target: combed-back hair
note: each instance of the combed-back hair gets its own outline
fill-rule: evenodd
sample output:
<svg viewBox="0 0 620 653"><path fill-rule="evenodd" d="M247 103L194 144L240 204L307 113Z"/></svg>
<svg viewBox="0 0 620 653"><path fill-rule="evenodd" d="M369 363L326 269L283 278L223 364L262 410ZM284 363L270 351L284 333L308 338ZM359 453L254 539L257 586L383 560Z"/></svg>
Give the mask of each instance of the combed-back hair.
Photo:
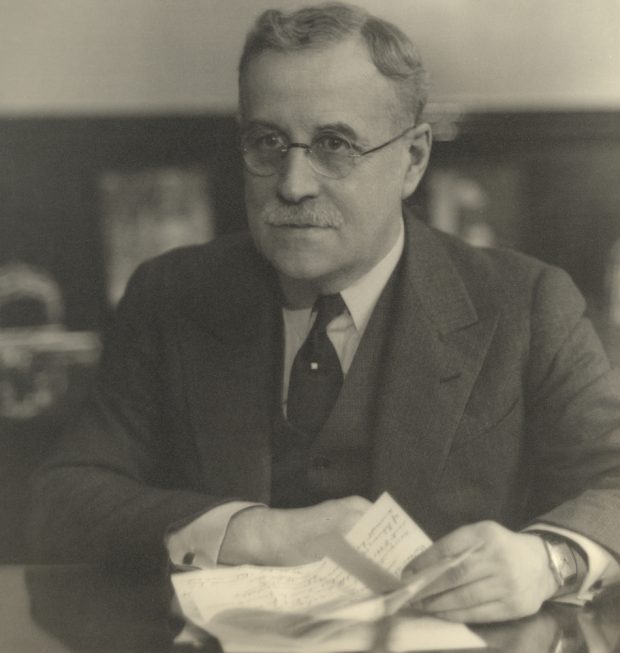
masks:
<svg viewBox="0 0 620 653"><path fill-rule="evenodd" d="M408 37L396 25L374 16L356 6L338 2L310 6L288 13L273 9L266 11L259 16L247 37L239 65L239 88L251 60L268 49L284 53L316 48L338 43L357 35L361 36L367 47L372 61L378 70L385 76L394 81L398 100L401 119L418 121L425 105L428 92L427 75L417 49Z"/></svg>

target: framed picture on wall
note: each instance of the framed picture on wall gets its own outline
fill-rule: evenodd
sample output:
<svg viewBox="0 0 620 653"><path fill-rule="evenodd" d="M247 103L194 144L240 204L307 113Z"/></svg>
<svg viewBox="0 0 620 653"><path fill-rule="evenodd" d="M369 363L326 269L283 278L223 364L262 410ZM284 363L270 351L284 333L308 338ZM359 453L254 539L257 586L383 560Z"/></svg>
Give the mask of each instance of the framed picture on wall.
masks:
<svg viewBox="0 0 620 653"><path fill-rule="evenodd" d="M208 186L208 171L203 167L186 168L167 166L134 171L104 171L99 178L99 190L101 199L102 225L108 299L113 304L117 303L123 293L130 275L140 263L169 249L185 245L202 243L212 239L216 232L216 222Z"/></svg>

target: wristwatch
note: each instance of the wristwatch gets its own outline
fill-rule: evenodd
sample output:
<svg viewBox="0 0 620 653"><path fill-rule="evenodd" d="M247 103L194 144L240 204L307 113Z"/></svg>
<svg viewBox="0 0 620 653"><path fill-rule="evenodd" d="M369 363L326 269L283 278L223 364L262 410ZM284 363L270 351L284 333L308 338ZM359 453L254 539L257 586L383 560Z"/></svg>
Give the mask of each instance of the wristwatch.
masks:
<svg viewBox="0 0 620 653"><path fill-rule="evenodd" d="M578 563L578 554L575 549L568 540L552 532L535 530L526 532L536 535L541 538L545 547L548 557L549 567L558 585L558 594L570 589L578 583L580 567Z"/></svg>

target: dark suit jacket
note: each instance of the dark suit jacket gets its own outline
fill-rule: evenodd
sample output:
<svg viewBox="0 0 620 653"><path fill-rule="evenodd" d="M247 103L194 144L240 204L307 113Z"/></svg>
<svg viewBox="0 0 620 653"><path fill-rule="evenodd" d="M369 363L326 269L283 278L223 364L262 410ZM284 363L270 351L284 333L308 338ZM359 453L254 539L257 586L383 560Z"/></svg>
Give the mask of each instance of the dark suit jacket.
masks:
<svg viewBox="0 0 620 653"><path fill-rule="evenodd" d="M381 385L376 388L377 415L373 435L373 457L370 499L387 489L434 538L464 523L490 518L515 529L533 520L543 520L578 531L620 555L620 386L584 313L584 301L564 272L510 251L475 249L412 220L408 222L402 276L394 297L393 321ZM39 554L47 559L99 560L105 558L162 559L164 534L169 525L185 521L233 497L269 502L273 397L281 376L281 314L273 272L245 234L221 239L207 245L173 251L140 267L130 282L115 327L106 340L98 388L82 417L67 433L57 454L35 478L33 538Z"/></svg>

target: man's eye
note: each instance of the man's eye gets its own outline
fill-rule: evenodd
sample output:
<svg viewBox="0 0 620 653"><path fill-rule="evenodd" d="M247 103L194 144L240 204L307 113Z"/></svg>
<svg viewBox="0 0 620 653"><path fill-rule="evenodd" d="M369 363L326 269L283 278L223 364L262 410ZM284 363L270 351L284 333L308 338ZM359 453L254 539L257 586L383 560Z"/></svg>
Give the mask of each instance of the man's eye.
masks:
<svg viewBox="0 0 620 653"><path fill-rule="evenodd" d="M255 147L265 150L278 150L285 146L283 138L277 133L258 134L252 139Z"/></svg>
<svg viewBox="0 0 620 653"><path fill-rule="evenodd" d="M333 135L325 135L316 139L313 145L321 149L326 152L335 153L346 153L350 151L351 145L346 139Z"/></svg>

